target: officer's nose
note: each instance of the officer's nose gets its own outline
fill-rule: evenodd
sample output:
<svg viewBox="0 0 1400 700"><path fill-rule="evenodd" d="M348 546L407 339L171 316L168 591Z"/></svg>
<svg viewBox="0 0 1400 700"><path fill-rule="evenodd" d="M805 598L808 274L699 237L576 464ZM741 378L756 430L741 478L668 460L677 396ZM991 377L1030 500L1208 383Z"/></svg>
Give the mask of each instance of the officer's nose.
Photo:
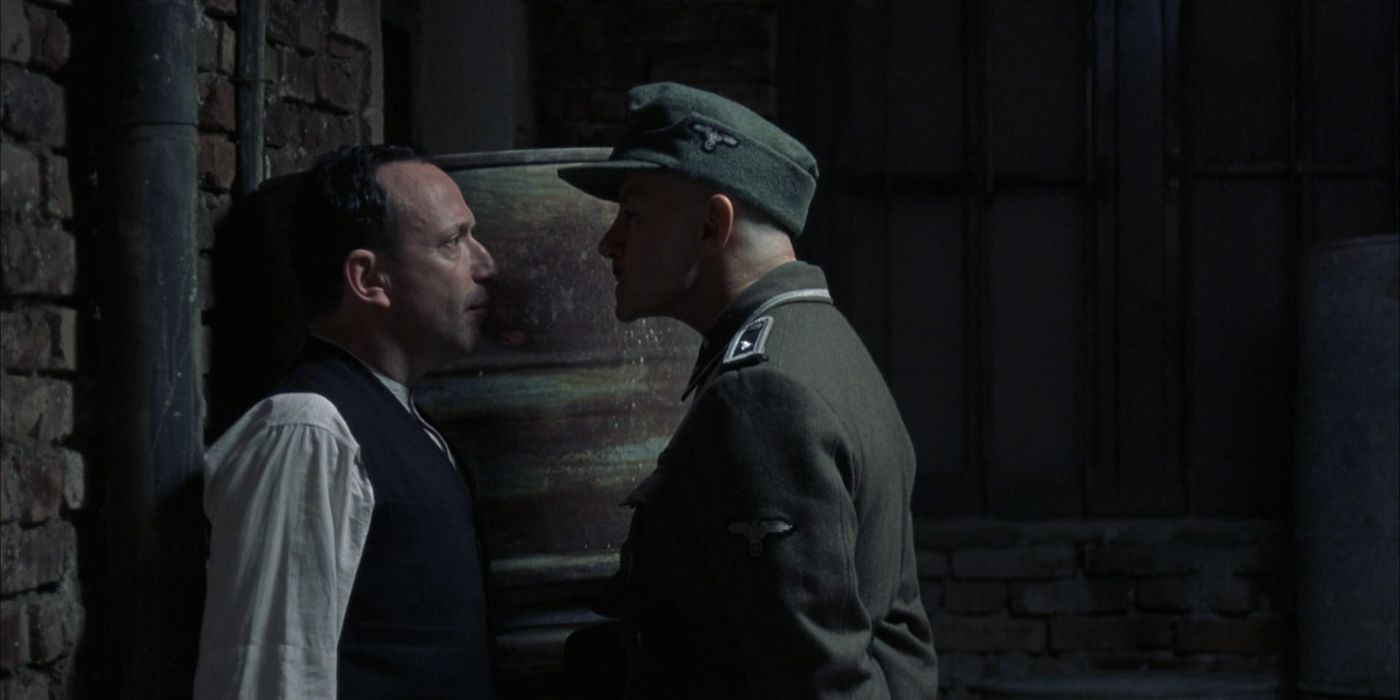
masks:
<svg viewBox="0 0 1400 700"><path fill-rule="evenodd" d="M599 241L598 250L603 257L614 259L620 257L622 245L622 214L620 210L612 223Z"/></svg>

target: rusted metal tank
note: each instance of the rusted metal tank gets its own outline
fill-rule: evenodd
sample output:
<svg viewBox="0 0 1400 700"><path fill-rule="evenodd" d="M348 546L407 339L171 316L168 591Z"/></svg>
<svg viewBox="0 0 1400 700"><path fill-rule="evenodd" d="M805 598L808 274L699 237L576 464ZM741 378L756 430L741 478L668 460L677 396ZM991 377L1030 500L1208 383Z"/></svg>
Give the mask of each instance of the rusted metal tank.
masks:
<svg viewBox="0 0 1400 700"><path fill-rule="evenodd" d="M548 677L559 672L564 637L576 626L594 619L587 602L616 568L618 547L625 537L630 511L619 506L638 480L648 473L684 411L680 399L699 337L684 325L663 319L621 325L613 316L613 278L596 245L615 214L615 206L572 189L555 175L562 165L606 159L608 149L562 149L472 154L434 158L459 184L478 221L476 236L497 260L498 276L491 288L493 308L482 342L468 359L423 381L416 391L416 398L470 463L477 478L502 627L499 642L504 685L517 697L529 695L528 688L553 684Z"/></svg>
<svg viewBox="0 0 1400 700"><path fill-rule="evenodd" d="M1400 486L1400 234L1341 239L1312 247L1304 261L1300 295L1299 375L1296 496L1296 559L1298 635L1298 689L1300 698L1400 698Z"/></svg>

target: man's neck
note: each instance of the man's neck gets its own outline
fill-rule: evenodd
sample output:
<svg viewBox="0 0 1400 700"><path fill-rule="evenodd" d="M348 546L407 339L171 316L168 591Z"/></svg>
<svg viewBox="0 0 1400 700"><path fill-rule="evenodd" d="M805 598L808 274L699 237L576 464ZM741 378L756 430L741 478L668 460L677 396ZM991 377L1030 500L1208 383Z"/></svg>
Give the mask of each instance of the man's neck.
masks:
<svg viewBox="0 0 1400 700"><path fill-rule="evenodd" d="M414 370L411 361L401 347L366 326L332 317L310 324L309 329L311 333L348 351L372 369L406 386L411 386L424 374Z"/></svg>

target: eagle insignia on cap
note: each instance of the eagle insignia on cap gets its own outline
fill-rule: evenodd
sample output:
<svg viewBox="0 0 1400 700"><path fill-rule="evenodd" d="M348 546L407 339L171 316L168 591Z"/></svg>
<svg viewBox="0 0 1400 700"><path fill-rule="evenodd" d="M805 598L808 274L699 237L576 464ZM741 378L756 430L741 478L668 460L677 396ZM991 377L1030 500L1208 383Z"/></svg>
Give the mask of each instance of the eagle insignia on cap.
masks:
<svg viewBox="0 0 1400 700"><path fill-rule="evenodd" d="M712 153L721 144L731 147L737 147L740 143L736 137L707 124L692 122L689 128L706 138L700 147L707 153Z"/></svg>
<svg viewBox="0 0 1400 700"><path fill-rule="evenodd" d="M794 525L786 521L778 519L756 519L745 521L735 521L728 524L727 531L740 536L748 542L748 554L755 558L761 556L763 549L763 542L767 537L775 535L782 536L794 530Z"/></svg>

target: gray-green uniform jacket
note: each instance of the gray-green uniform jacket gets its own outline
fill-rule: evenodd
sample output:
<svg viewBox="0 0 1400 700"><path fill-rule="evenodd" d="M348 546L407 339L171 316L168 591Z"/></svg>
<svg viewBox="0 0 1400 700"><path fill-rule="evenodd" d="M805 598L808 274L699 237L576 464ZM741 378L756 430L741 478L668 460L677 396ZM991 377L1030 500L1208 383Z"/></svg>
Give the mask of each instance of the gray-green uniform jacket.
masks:
<svg viewBox="0 0 1400 700"><path fill-rule="evenodd" d="M822 271L802 262L777 268L743 292L707 336L695 369L693 404L651 474L628 500L636 508L618 579L619 600L640 641L641 671L633 680L631 696L662 698L934 698L937 686L937 664L928 621L919 596L909 507L916 459L900 415L876 366L844 317L831 305Z"/></svg>

